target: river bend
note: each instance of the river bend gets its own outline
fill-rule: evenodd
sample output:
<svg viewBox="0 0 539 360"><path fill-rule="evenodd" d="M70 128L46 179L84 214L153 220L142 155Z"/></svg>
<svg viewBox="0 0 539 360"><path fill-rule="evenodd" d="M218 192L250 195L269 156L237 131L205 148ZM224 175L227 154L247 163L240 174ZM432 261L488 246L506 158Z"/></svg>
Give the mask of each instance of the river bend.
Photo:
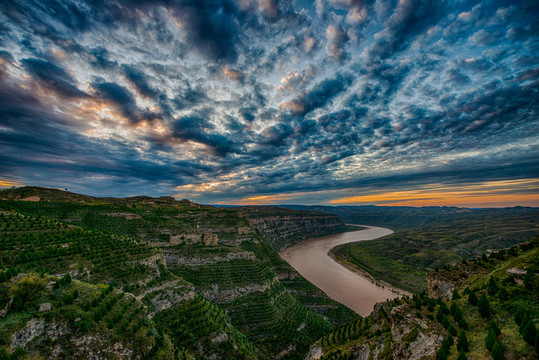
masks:
<svg viewBox="0 0 539 360"><path fill-rule="evenodd" d="M380 227L360 225L368 229L309 239L286 249L280 253L281 257L299 272L303 276L327 294L331 298L343 304L363 316L369 315L373 309L375 304L399 296L387 288L384 288L373 283L367 279L349 270L338 263L328 255L329 250L336 246L352 242L371 240L394 233L389 229Z"/></svg>

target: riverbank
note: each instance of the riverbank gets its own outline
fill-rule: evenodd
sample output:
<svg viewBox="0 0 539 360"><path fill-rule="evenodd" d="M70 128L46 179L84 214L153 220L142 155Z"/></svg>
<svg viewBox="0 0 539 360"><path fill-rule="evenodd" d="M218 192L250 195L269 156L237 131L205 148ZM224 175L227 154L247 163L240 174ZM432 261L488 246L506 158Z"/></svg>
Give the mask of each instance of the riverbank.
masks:
<svg viewBox="0 0 539 360"><path fill-rule="evenodd" d="M412 293L394 286L387 282L373 276L368 272L360 268L356 265L346 260L346 258L340 256L333 250L337 247L333 247L328 253L329 258L330 257L338 263L359 276L364 278L369 281L373 284L380 287L389 289L391 291L400 296L411 296L414 294Z"/></svg>
<svg viewBox="0 0 539 360"><path fill-rule="evenodd" d="M333 299L343 304L363 316L370 314L376 303L381 302L401 296L404 292L376 282L373 278L348 268L339 263L329 256L328 252L336 246L349 243L376 239L391 234L392 230L379 227L368 226L363 230L349 232L317 238L307 240L288 248L281 252L280 256L298 271L302 275Z"/></svg>

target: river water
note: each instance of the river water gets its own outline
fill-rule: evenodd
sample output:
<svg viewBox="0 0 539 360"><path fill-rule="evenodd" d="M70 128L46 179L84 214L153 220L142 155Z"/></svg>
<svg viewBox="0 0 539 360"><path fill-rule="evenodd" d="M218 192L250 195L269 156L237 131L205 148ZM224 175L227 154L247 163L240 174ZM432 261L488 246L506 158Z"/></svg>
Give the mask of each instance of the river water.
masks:
<svg viewBox="0 0 539 360"><path fill-rule="evenodd" d="M303 276L327 294L331 298L343 304L363 316L369 315L373 309L375 304L399 296L390 290L377 285L365 278L351 271L339 264L328 255L329 249L342 244L375 239L393 233L391 229L371 226L364 226L368 229L309 239L286 249L279 255Z"/></svg>

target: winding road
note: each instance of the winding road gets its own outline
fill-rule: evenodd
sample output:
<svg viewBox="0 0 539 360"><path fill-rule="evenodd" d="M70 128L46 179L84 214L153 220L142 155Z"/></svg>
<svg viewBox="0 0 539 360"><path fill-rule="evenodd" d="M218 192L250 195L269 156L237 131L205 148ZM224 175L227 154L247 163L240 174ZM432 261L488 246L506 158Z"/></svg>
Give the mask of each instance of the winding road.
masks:
<svg viewBox="0 0 539 360"><path fill-rule="evenodd" d="M373 283L367 279L349 270L338 263L328 255L329 249L342 244L375 239L393 233L390 229L379 227L360 225L368 229L310 239L288 248L281 252L280 256L299 272L303 276L327 294L331 298L343 304L363 316L369 315L373 309L375 304L399 296L387 288L384 288Z"/></svg>

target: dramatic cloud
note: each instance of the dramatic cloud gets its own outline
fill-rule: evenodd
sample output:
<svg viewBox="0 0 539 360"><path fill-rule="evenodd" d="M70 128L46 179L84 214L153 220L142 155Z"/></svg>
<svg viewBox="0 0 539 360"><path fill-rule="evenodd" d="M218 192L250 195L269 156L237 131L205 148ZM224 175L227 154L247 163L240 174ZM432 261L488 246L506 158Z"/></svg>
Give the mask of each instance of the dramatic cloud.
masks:
<svg viewBox="0 0 539 360"><path fill-rule="evenodd" d="M109 0L95 1L75 0L38 2L7 0L0 4L0 186L31 184L67 188L97 195L174 195L205 203L311 203L446 204L488 206L519 203L537 205L539 162L533 155L539 153L539 15L535 2L428 0L319 0L315 1L261 0Z"/></svg>

